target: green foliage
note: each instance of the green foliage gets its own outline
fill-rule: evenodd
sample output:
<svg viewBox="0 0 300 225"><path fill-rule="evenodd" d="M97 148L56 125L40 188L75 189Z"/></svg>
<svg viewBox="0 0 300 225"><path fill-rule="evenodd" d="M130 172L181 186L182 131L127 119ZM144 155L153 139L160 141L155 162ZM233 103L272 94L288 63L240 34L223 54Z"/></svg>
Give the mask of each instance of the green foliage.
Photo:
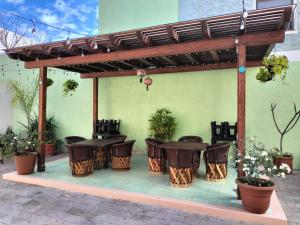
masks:
<svg viewBox="0 0 300 225"><path fill-rule="evenodd" d="M53 115L47 118L46 119L46 128L45 139L47 144L51 144L59 142L58 141L58 139L56 137L56 132L57 126L55 122L54 116ZM29 127L24 124L20 123L22 125L27 129L29 133L34 133L36 136L33 138L38 138L38 117L36 114L34 117L30 119Z"/></svg>
<svg viewBox="0 0 300 225"><path fill-rule="evenodd" d="M70 79L66 80L63 84L63 94L65 97L68 96L72 96L73 92L75 92L78 86L78 82L76 82L76 81L72 79Z"/></svg>
<svg viewBox="0 0 300 225"><path fill-rule="evenodd" d="M11 127L8 127L5 133L0 135L0 154L1 158L8 159L12 158L13 154L13 152L10 146L15 136L16 136Z"/></svg>
<svg viewBox="0 0 300 225"><path fill-rule="evenodd" d="M261 143L257 143L254 138L250 138L246 143L245 149L246 151L244 156L238 153L238 158L237 162L242 162L242 166L245 176L243 182L253 186L269 186L271 183L259 179L262 175L270 177L275 176L281 177L285 177L285 173L290 173L291 170L288 165L283 163L278 167L274 165L272 155L269 150L265 149L265 146Z"/></svg>
<svg viewBox="0 0 300 225"><path fill-rule="evenodd" d="M170 110L166 108L161 108L156 111L156 113L152 114L149 120L150 122L150 129L149 127L150 132L150 136L157 138L161 140L169 140L174 136L176 129L176 125L177 125L175 117L171 116L171 114L172 114Z"/></svg>
<svg viewBox="0 0 300 225"><path fill-rule="evenodd" d="M37 149L39 143L37 137L37 133L35 132L31 133L30 132L26 138L24 138L20 137L22 136L15 136L12 141L10 145L11 152L12 152L16 155L25 155L31 152L35 152Z"/></svg>
<svg viewBox="0 0 300 225"><path fill-rule="evenodd" d="M27 90L25 86L24 88L19 82L15 81L10 81L10 85L14 92L14 95L12 99L12 104L18 108L25 113L27 121L27 125L29 126L32 111L34 106L35 100L36 94L37 96L38 86L38 80L35 80L34 84L32 88Z"/></svg>
<svg viewBox="0 0 300 225"><path fill-rule="evenodd" d="M261 67L258 73L257 74L256 79L262 82L267 82L275 79L276 76L280 76L282 80L284 80L286 76L286 72L289 67L289 62L286 56L282 55L282 56L271 55L268 57L264 57L263 62L264 67Z"/></svg>
<svg viewBox="0 0 300 225"><path fill-rule="evenodd" d="M51 78L47 78L47 87L50 87L54 82Z"/></svg>

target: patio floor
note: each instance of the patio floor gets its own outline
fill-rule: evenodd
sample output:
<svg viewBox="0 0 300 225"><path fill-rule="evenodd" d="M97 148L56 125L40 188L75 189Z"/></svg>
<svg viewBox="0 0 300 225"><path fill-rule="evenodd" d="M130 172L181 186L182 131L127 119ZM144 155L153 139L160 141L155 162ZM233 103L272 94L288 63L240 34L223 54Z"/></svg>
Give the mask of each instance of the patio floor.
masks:
<svg viewBox="0 0 300 225"><path fill-rule="evenodd" d="M172 187L169 183L169 178L168 174L162 175L153 175L148 172L147 167L147 159L145 155L140 155L136 154L132 157L131 166L131 170L127 172L115 172L110 169L95 170L93 175L80 178L72 177L68 165L68 159L66 158L47 163L46 173L36 173L26 176L18 176L15 172L6 174L2 177L5 179L39 185L84 193L111 198L127 200L175 208L194 212L223 217L223 218L241 220L249 222L271 224L287 224L286 218L275 193L273 194L270 208L266 214L260 215L251 214L245 211L242 207L241 201L236 200L235 187L236 169L229 166L227 179L218 182L206 181L204 178L205 168L204 161L201 162L200 173L199 177L195 179L192 186L188 188L178 188ZM231 213L235 213L234 219Z"/></svg>

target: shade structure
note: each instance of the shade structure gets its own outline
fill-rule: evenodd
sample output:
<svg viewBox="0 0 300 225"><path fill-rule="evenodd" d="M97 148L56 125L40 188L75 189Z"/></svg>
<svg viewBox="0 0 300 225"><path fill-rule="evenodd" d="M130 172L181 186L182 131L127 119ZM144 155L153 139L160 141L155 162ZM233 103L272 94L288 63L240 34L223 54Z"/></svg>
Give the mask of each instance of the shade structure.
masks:
<svg viewBox="0 0 300 225"><path fill-rule="evenodd" d="M18 59L25 62L26 69L40 68L40 87L39 118L40 146L38 162L38 171L44 171L45 156L44 151L46 108L46 90L47 66L80 73L82 78L93 78L93 124L95 130L95 123L98 118L98 78L107 77L136 75L136 69L145 69L147 74L157 74L196 71L239 67L237 78L238 105L237 109L238 131L238 148L241 154L244 154L243 142L245 137L245 67L260 65L263 57L269 55L276 43L284 42L285 32L290 21L294 5L250 11L245 19L242 12L227 15L168 24L121 32L113 33L62 41L15 48L6 50L7 55L13 59ZM242 172L240 166L238 171Z"/></svg>

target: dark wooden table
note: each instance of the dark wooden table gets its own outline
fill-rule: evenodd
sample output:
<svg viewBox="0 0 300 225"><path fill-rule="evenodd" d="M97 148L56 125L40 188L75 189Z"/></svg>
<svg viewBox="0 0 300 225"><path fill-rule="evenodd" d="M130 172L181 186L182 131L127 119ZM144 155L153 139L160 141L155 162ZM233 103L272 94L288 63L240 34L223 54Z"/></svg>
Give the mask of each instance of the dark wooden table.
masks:
<svg viewBox="0 0 300 225"><path fill-rule="evenodd" d="M75 143L76 144L83 145L87 145L95 147L96 149L100 149L101 147L104 151L105 155L104 168L108 168L109 154L109 147L114 144L124 143L123 142L123 141L119 139L88 139L90 140L86 140Z"/></svg>
<svg viewBox="0 0 300 225"><path fill-rule="evenodd" d="M181 149L193 151L203 151L207 148L208 144L206 143L187 142L183 142L172 141L168 142L164 142L161 147L167 149Z"/></svg>

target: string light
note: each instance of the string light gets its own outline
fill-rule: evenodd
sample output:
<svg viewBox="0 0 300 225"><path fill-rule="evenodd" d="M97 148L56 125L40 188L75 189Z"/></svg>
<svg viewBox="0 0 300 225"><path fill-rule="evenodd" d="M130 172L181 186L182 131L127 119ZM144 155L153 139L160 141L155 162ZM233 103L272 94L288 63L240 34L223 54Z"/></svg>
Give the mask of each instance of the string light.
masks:
<svg viewBox="0 0 300 225"><path fill-rule="evenodd" d="M66 38L66 43L68 46L71 42L70 39L70 32L68 32L67 39Z"/></svg>

